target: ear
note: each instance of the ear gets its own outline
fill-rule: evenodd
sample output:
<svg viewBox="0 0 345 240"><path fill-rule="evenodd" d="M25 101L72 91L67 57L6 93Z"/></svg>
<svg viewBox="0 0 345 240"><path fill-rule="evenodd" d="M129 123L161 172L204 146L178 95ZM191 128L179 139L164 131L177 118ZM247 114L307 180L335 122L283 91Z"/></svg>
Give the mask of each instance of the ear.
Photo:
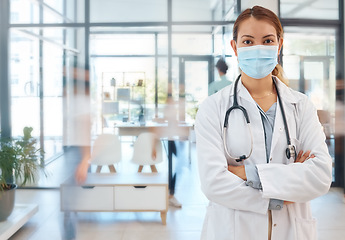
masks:
<svg viewBox="0 0 345 240"><path fill-rule="evenodd" d="M238 54L237 56L237 50L236 41L235 40L231 40L230 43L233 49L236 56L237 58Z"/></svg>
<svg viewBox="0 0 345 240"><path fill-rule="evenodd" d="M283 38L280 38L279 41L278 56L280 53L281 49L283 45Z"/></svg>

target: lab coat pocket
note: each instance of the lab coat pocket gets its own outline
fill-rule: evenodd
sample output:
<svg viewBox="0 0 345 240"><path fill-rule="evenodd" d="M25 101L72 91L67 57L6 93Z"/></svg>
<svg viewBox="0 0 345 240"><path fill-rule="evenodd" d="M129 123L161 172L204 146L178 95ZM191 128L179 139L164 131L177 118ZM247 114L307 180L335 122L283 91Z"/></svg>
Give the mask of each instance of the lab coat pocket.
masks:
<svg viewBox="0 0 345 240"><path fill-rule="evenodd" d="M296 240L307 240L305 239L312 240L317 240L317 223L316 219L312 218L313 219L307 219L297 218L295 219L296 229Z"/></svg>

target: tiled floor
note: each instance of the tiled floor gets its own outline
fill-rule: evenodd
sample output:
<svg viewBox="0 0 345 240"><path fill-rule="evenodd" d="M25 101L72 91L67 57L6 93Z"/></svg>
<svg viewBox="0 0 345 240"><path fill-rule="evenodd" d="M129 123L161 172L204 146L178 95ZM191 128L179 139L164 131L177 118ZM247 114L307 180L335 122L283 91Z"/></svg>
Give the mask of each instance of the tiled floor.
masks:
<svg viewBox="0 0 345 240"><path fill-rule="evenodd" d="M176 196L184 206L180 209L170 207L167 217L167 226L162 225L159 213L144 212L142 213L125 212L109 213L79 213L75 216L77 233L76 239L87 240L107 240L111 239L120 240L199 240L204 216L206 211L207 199L201 194L197 172L196 159L192 158L191 166L188 161L180 162L178 169L179 173L177 183ZM35 203L39 205L39 212L13 236L9 240L58 240L63 239L63 233L67 230L64 226L64 216L60 211L60 195L58 189L42 189L38 190L26 189L18 189L16 197L16 203ZM332 188L328 194L312 201L312 206L314 215L318 220L319 240L345 240L345 203L343 199L343 189ZM60 181L57 179L63 179L73 171L73 167L64 166L64 169L59 168L66 164L66 160L60 159L50 171L50 180L41 180L41 185L45 187L53 187ZM119 171L131 171L135 172L136 166L129 164L129 158L124 158L124 162L117 166ZM166 171L166 161L157 166L158 171ZM130 144L127 144L123 147L130 149Z"/></svg>

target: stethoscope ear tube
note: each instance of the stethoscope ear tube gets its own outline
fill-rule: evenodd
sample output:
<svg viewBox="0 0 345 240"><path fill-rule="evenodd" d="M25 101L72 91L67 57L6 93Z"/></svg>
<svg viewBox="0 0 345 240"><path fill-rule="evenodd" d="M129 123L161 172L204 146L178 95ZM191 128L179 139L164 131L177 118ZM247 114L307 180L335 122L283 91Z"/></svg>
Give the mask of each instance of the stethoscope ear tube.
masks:
<svg viewBox="0 0 345 240"><path fill-rule="evenodd" d="M245 119L248 125L250 122L247 111L246 110L244 107L238 105L234 105L228 109L225 116L224 126L222 127L227 128L228 124L228 119L231 111L237 109L238 109L242 111Z"/></svg>

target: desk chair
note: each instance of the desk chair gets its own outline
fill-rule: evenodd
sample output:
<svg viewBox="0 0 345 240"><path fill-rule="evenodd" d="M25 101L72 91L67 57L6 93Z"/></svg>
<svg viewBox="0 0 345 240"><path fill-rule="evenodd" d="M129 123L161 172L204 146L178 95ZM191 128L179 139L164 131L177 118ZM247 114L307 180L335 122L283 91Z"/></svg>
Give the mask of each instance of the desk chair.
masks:
<svg viewBox="0 0 345 240"><path fill-rule="evenodd" d="M161 142L160 141L155 134L151 133L141 133L138 137L134 144L134 148L133 153L132 162L139 165L138 172L142 172L143 166L146 165L150 165L152 173L153 172L157 172L156 166L155 165L163 161L162 148ZM156 149L156 159L153 159L152 153L153 149ZM153 148L153 144L155 144L155 148Z"/></svg>
<svg viewBox="0 0 345 240"><path fill-rule="evenodd" d="M120 162L121 160L121 143L117 135L109 134L102 134L97 137L97 138L94 144L91 155L91 164L93 165L97 165L96 173L100 173L103 166L107 165L109 169L109 171L115 173L116 171L114 164Z"/></svg>

